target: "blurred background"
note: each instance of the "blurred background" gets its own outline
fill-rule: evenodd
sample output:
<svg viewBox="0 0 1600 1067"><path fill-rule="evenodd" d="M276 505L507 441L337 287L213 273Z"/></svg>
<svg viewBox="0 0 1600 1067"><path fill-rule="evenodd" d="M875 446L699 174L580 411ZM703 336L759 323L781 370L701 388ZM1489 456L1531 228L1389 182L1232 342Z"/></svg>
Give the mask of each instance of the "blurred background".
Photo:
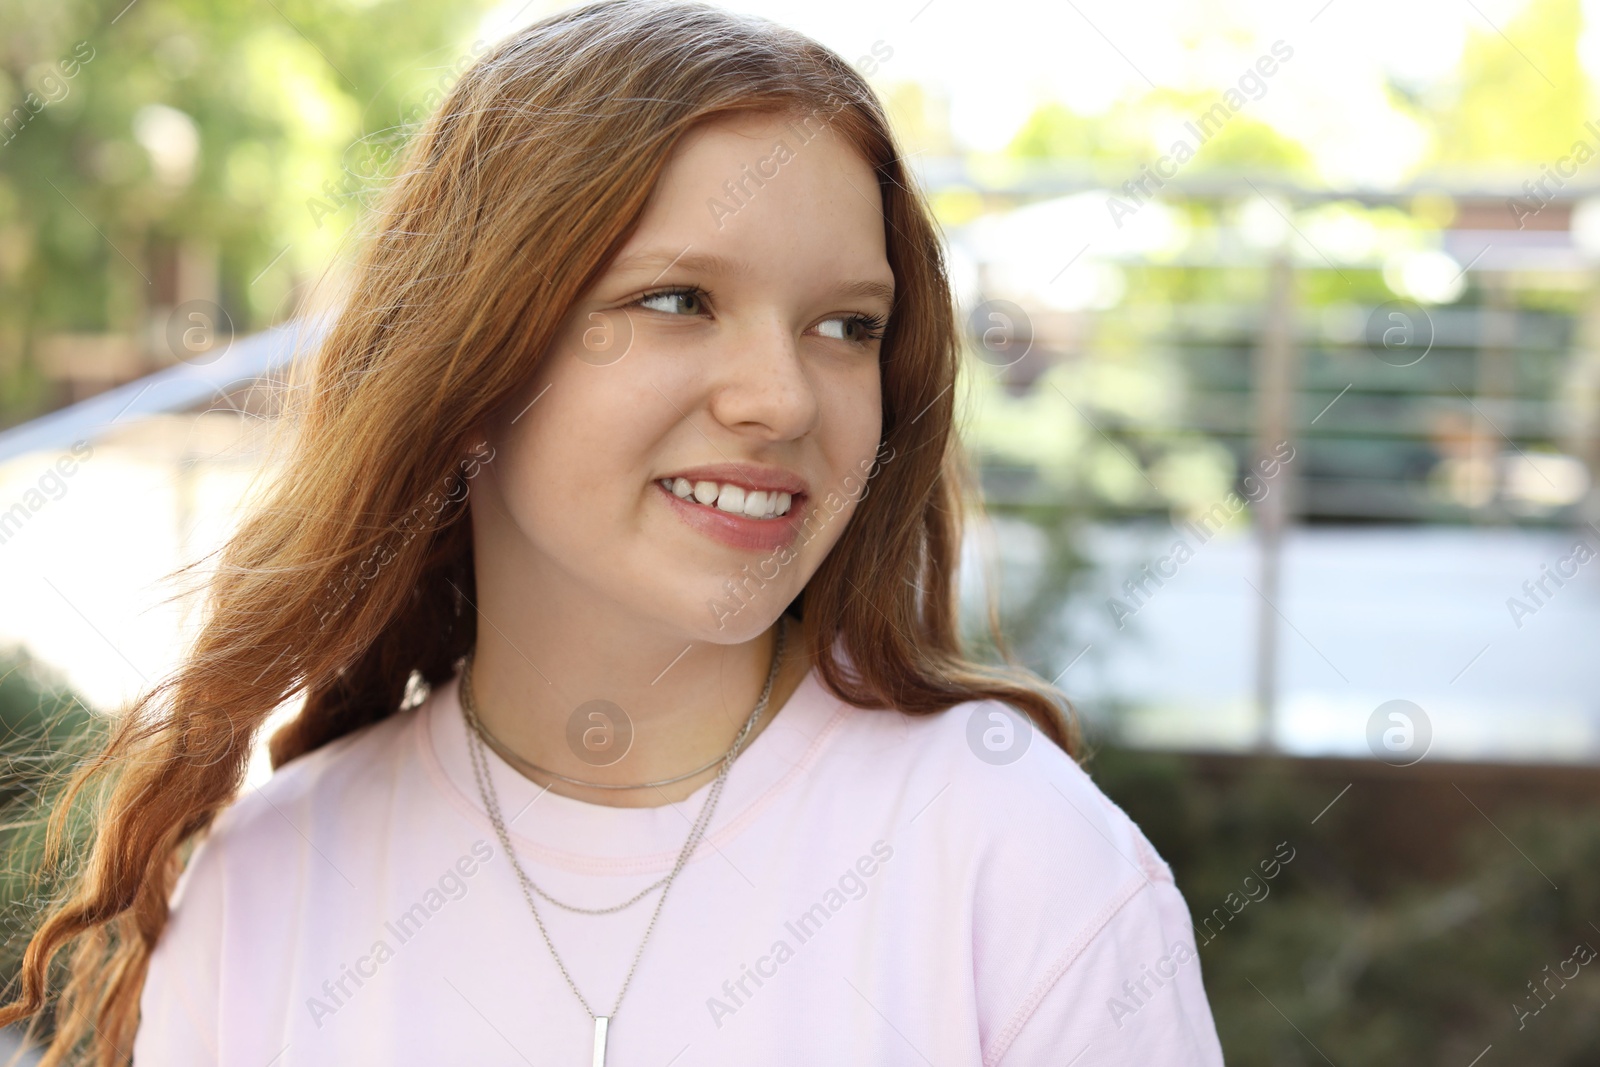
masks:
<svg viewBox="0 0 1600 1067"><path fill-rule="evenodd" d="M958 406L991 516L971 529L962 580L972 637L982 645L982 593L997 592L1013 654L1071 694L1090 741L1088 767L1170 860L1195 917L1207 988L1230 1064L1600 1064L1600 980L1585 965L1600 941L1600 656L1587 652L1600 612L1600 134L1600 2L1589 0L1052 1L750 0L732 5L807 31L855 63L880 91L945 233L969 348ZM563 5L422 0L119 0L42 5L0 0L0 619L3 800L22 806L115 708L173 667L191 618L162 577L220 544L272 461L270 438L284 371L346 261L348 240L409 133L489 43ZM1240 880L1286 841L1294 855L1266 898L1239 906ZM9 970L33 904L15 869L2 881Z"/></svg>

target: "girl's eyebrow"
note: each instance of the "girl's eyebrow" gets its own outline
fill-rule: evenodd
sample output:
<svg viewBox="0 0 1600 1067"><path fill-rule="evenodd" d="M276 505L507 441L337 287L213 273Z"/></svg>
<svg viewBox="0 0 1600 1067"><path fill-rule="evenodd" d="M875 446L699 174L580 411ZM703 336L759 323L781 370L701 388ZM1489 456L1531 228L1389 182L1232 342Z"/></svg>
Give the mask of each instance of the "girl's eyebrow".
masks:
<svg viewBox="0 0 1600 1067"><path fill-rule="evenodd" d="M843 283L838 288L839 294L843 296L863 297L869 299L880 299L892 308L894 301L895 291L893 286L879 282L862 280Z"/></svg>
<svg viewBox="0 0 1600 1067"><path fill-rule="evenodd" d="M740 276L750 274L750 269L747 265L713 253L697 252L691 253L687 247L675 255L669 255L656 251L643 251L619 258L613 267L620 271L659 268L657 278L676 265L693 272L718 276Z"/></svg>
<svg viewBox="0 0 1600 1067"><path fill-rule="evenodd" d="M617 272L658 268L652 283L674 267L680 267L688 271L711 276L730 277L748 276L751 272L749 265L714 253L692 252L686 249L674 256L655 251L643 251L620 257L612 266ZM878 299L893 307L895 290L893 285L871 280L857 280L841 283L835 290L839 296Z"/></svg>

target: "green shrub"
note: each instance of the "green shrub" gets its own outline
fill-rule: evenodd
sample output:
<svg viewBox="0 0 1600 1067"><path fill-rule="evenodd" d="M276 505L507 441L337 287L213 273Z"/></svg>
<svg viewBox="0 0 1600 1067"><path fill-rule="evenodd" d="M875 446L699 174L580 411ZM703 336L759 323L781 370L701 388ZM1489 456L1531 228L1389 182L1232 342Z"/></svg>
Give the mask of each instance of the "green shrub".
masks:
<svg viewBox="0 0 1600 1067"><path fill-rule="evenodd" d="M1170 864L1196 924L1220 905L1232 918L1196 931L1205 984L1229 1067L1412 1064L1466 1066L1492 1045L1478 1067L1508 1064L1571 1067L1600 1063L1600 958L1584 965L1573 953L1579 944L1600 951L1600 823L1593 809L1530 799L1466 820L1458 832L1432 834L1426 822L1411 827L1423 847L1392 855L1379 843L1391 837L1383 820L1406 820L1415 813L1363 806L1351 796L1320 818L1334 791L1286 758L1249 760L1235 773L1219 775L1199 757L1109 748L1096 753L1089 766L1099 784L1140 826ZM1232 914L1224 902L1282 841L1295 850L1265 894ZM1529 982L1551 991L1538 1012Z"/></svg>

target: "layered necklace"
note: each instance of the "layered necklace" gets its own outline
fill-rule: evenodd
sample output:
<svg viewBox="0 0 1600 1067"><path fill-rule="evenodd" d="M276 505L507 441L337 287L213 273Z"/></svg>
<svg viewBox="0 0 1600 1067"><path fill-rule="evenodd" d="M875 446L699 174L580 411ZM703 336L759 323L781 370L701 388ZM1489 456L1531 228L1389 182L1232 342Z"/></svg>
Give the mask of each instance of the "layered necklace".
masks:
<svg viewBox="0 0 1600 1067"><path fill-rule="evenodd" d="M469 727L468 737L474 775L485 808L504 851L509 858L530 909L552 957L568 985L594 1024L593 1067L604 1067L609 1025L616 1016L673 882L702 837L719 800L730 769L768 703L781 660L786 634L786 621L781 617L768 677L753 710L725 754L695 770L671 778L631 785L586 782L549 771L519 757L487 730L479 716L472 689L473 655L468 655L461 674L460 701ZM653 788L681 781L703 772L720 761L722 765L670 873L622 903L603 908L586 908L559 901L532 882L522 867L513 848L489 770L485 746L526 775L530 771L571 783L595 788L628 789ZM597 1014L574 982L549 936L534 900L535 895L568 911L596 915L618 912L634 904L658 887L663 890L616 999L608 1014Z"/></svg>

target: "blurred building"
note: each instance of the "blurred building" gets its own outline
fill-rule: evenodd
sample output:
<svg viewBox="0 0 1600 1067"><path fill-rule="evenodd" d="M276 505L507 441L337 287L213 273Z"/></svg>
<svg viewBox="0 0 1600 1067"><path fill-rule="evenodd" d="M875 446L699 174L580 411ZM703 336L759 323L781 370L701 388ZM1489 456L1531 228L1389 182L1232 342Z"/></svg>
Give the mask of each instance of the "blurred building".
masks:
<svg viewBox="0 0 1600 1067"><path fill-rule="evenodd" d="M1411 699L1431 716L1436 752L1452 758L1600 759L1600 676L1582 646L1600 616L1600 588L1584 562L1600 550L1597 425L1600 396L1600 256L1593 191L1569 189L1540 208L1515 188L1432 181L1397 190L1303 188L1252 174L1169 182L1159 198L1133 198L1098 176L1042 164L980 175L960 161L931 162L924 177L937 192L967 191L996 207L953 233L953 252L967 307L975 396L966 422L1011 561L1062 602L1048 661L1091 719L1140 743L1237 749L1262 744L1303 753L1367 753L1367 720L1389 699ZM1048 570L1082 560L1080 573L1051 581Z"/></svg>

